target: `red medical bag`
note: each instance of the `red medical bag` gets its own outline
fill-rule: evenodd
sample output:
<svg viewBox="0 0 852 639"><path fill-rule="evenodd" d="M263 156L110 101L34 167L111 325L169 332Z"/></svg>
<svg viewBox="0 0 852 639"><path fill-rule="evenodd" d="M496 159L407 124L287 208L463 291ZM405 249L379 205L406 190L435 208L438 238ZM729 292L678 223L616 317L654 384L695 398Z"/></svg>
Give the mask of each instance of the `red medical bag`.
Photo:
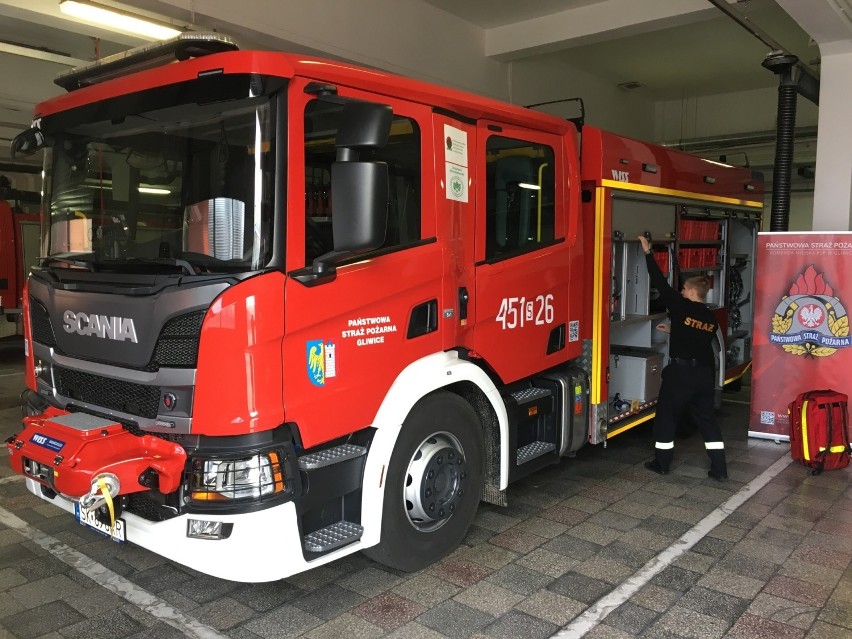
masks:
<svg viewBox="0 0 852 639"><path fill-rule="evenodd" d="M790 441L792 458L811 468L811 474L818 474L825 470L843 468L849 465L852 448L848 429L847 404L848 398L846 394L831 390L812 390L798 395L788 407L790 415Z"/></svg>

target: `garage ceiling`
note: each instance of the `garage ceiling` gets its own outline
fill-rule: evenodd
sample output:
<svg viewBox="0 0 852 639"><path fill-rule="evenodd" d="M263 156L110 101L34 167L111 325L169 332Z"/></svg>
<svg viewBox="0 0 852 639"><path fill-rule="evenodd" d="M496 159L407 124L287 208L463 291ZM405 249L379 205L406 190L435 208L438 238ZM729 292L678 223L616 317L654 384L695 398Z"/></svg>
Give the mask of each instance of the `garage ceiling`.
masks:
<svg viewBox="0 0 852 639"><path fill-rule="evenodd" d="M561 41L533 48L508 50L497 40L516 26L538 29L538 25L560 21L567 25L577 10L604 22L619 11L626 0L410 0L430 5L481 28L486 32L486 46L503 47L494 57L501 60L533 59L537 56L558 56L567 63L616 84L638 83L636 90L653 101L776 86L776 78L760 66L768 48L705 0L677 0L698 7L688 17L672 20L657 20L633 27L629 25L583 37L569 37ZM91 60L96 56L95 37L99 38L97 54L104 56L143 43L131 37L118 35L67 20L58 12L58 0L0 0L0 77L6 79L0 87L0 163L9 161L8 143L15 133L28 125L34 104L58 92L51 79L69 66L56 60ZM736 3L737 9L802 60L818 70L818 48L811 43L807 34L772 0L747 0ZM175 9L174 4L149 0L128 0L125 4L179 21L187 21L188 11ZM18 46L36 49L34 58L11 54ZM257 41L259 35L234 33L242 41ZM659 6L663 0L643 0ZM194 0L188 0L188 7L196 6Z"/></svg>
<svg viewBox="0 0 852 639"><path fill-rule="evenodd" d="M423 0L424 3L432 5L482 28L487 29L523 21L552 15L569 10L591 5L602 4L605 0L463 0Z"/></svg>
<svg viewBox="0 0 852 639"><path fill-rule="evenodd" d="M777 79L760 65L769 50L760 41L704 0L707 8L667 28L664 21L645 26L638 34L629 29L603 36L592 42L564 43L564 47L554 54L573 66L610 80L616 85L638 82L646 95L654 100L732 92L746 89L777 86ZM606 0L540 0L521 2L512 0L422 0L427 3L483 28L488 29L548 16L556 16L582 7L590 11L608 12L607 6L617 4ZM808 35L778 4L770 0L741 0L735 3L736 9L804 62L818 69L819 51Z"/></svg>

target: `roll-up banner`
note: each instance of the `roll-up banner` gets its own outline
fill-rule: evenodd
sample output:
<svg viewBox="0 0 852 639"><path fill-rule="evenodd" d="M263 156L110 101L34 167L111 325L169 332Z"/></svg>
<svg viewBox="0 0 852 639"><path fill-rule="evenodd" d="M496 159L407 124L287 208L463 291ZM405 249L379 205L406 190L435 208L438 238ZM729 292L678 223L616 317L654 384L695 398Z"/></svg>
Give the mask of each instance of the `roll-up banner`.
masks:
<svg viewBox="0 0 852 639"><path fill-rule="evenodd" d="M832 389L852 395L852 338L850 334L848 309L852 302L852 232L771 232L758 234L757 246L751 394L749 436L785 440L789 439L789 418L787 407L799 393L819 389Z"/></svg>

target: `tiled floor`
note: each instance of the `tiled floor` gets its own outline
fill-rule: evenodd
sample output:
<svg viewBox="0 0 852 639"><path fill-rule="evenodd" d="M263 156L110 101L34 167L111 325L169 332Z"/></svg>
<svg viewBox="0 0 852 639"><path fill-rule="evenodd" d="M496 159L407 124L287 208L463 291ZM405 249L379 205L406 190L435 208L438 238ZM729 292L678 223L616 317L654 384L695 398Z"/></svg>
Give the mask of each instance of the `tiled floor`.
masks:
<svg viewBox="0 0 852 639"><path fill-rule="evenodd" d="M698 437L676 441L676 468L663 478L642 468L650 449L650 427L639 427L611 441L608 447L586 447L575 457L510 487L507 509L483 504L463 545L448 558L418 573L406 574L384 568L359 554L277 583L244 585L205 576L130 545L115 545L79 526L63 512L30 496L5 465L0 467L0 637L98 638L267 637L426 639L476 637L515 639L578 636L568 632L593 611L600 598L618 589L658 555L684 546L677 540L788 453L787 445L746 438L746 394L727 394L721 416L727 446L730 480L721 484L706 477L707 460ZM809 477L804 468L791 463L767 484L601 620L588 622L586 637L787 639L852 638L852 471L846 469ZM22 386L19 343L0 342L0 433L4 438L16 430L19 417L17 396ZM23 520L38 536L28 538L15 528ZM92 566L105 566L109 571L93 572Z"/></svg>

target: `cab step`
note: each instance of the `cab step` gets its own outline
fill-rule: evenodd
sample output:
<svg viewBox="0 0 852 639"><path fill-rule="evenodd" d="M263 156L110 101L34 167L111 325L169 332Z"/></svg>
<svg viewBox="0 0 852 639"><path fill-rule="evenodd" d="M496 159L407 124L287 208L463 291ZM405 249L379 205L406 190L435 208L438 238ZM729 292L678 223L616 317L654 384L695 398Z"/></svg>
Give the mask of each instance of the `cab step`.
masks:
<svg viewBox="0 0 852 639"><path fill-rule="evenodd" d="M364 530L363 526L358 524L346 521L340 521L308 534L303 537L303 544L306 551L312 553L325 553L353 542L361 538Z"/></svg>
<svg viewBox="0 0 852 639"><path fill-rule="evenodd" d="M518 449L516 463L519 466L551 452L557 448L554 442L536 441L528 444Z"/></svg>
<svg viewBox="0 0 852 639"><path fill-rule="evenodd" d="M314 470L363 456L366 452L366 447L350 444L342 444L337 446L305 455L299 458L298 464L300 469L307 471Z"/></svg>
<svg viewBox="0 0 852 639"><path fill-rule="evenodd" d="M557 428L555 406L558 400L553 389L542 385L533 385L528 381L510 388L503 396L509 422L509 481L513 482L541 468L559 462L559 432Z"/></svg>
<svg viewBox="0 0 852 639"><path fill-rule="evenodd" d="M513 392L510 396L514 399L518 406L522 406L552 395L551 390L537 387L530 387Z"/></svg>

